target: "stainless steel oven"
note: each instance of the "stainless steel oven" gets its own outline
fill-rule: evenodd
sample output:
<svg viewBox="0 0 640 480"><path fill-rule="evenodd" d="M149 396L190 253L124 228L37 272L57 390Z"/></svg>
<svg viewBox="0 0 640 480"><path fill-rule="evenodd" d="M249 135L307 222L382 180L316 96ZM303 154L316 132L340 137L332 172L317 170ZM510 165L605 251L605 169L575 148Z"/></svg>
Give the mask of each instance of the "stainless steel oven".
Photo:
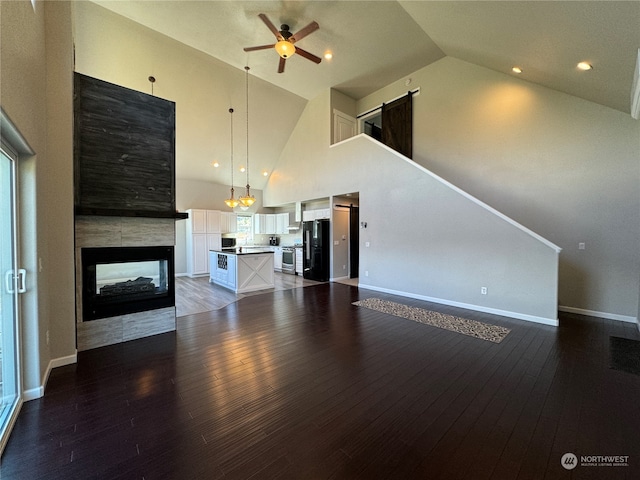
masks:
<svg viewBox="0 0 640 480"><path fill-rule="evenodd" d="M282 273L295 274L295 248L291 247L282 247Z"/></svg>

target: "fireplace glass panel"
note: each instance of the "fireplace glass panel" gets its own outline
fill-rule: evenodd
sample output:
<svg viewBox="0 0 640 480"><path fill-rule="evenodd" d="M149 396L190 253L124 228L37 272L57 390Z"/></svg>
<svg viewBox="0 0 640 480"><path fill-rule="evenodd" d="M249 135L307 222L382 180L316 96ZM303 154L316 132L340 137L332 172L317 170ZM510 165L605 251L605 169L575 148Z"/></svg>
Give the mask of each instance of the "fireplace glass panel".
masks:
<svg viewBox="0 0 640 480"><path fill-rule="evenodd" d="M88 248L82 250L83 272L83 320L90 320L160 308L174 305L173 264L173 247L124 247L120 248Z"/></svg>
<svg viewBox="0 0 640 480"><path fill-rule="evenodd" d="M129 262L122 263L96 264L96 283L95 290L96 294L106 301L108 297L121 296L147 297L164 294L168 291L167 282L167 260L159 260L155 261Z"/></svg>

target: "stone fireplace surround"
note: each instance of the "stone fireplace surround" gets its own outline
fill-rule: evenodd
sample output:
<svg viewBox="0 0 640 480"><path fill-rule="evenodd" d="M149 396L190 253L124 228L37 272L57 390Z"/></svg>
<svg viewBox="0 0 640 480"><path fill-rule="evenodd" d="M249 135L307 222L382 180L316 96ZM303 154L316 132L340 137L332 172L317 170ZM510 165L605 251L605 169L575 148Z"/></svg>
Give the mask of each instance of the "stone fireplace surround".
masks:
<svg viewBox="0 0 640 480"><path fill-rule="evenodd" d="M82 248L97 247L175 246L175 218L165 218L99 216L77 215L75 219L75 248L76 292L77 350L81 351L176 330L176 311L174 306L88 321L83 321L82 306L82 273L81 254Z"/></svg>

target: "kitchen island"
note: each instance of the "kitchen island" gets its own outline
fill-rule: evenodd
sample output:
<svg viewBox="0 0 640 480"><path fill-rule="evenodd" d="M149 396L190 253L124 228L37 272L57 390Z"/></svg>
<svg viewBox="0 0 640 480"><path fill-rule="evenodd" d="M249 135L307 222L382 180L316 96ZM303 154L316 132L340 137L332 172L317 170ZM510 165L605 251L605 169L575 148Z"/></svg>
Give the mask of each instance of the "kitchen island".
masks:
<svg viewBox="0 0 640 480"><path fill-rule="evenodd" d="M267 249L242 247L244 248L224 250L210 250L210 282L225 287L237 293L242 293L265 289L274 288L274 252Z"/></svg>

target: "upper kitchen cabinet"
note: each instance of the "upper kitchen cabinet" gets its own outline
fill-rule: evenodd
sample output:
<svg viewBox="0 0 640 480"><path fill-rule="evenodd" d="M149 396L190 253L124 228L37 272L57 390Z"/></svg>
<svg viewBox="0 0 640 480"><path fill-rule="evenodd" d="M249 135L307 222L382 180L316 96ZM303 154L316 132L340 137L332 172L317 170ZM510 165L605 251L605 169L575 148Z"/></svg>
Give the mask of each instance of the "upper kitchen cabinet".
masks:
<svg viewBox="0 0 640 480"><path fill-rule="evenodd" d="M188 211L189 217L187 221L188 228L192 234L202 234L207 233L207 210L193 209Z"/></svg>
<svg viewBox="0 0 640 480"><path fill-rule="evenodd" d="M254 214L253 218L254 228L254 233L257 234L267 234L267 230L266 219L267 215L265 214Z"/></svg>
<svg viewBox="0 0 640 480"><path fill-rule="evenodd" d="M207 233L221 233L221 212L216 210L206 210L207 226Z"/></svg>
<svg viewBox="0 0 640 480"><path fill-rule="evenodd" d="M289 213L281 213L276 215L276 227L275 234L288 234L289 232L287 227L289 226Z"/></svg>
<svg viewBox="0 0 640 480"><path fill-rule="evenodd" d="M254 214L254 233L259 234L288 234L289 218L289 213L282 213L280 214Z"/></svg>
<svg viewBox="0 0 640 480"><path fill-rule="evenodd" d="M221 233L237 233L237 214L233 212L220 212L220 227Z"/></svg>
<svg viewBox="0 0 640 480"><path fill-rule="evenodd" d="M273 214L254 214L254 233L259 234L274 234L279 233L277 230L277 215Z"/></svg>
<svg viewBox="0 0 640 480"><path fill-rule="evenodd" d="M324 209L308 210L303 211L303 221L311 221L321 219L330 219L330 214L331 210L329 207Z"/></svg>

